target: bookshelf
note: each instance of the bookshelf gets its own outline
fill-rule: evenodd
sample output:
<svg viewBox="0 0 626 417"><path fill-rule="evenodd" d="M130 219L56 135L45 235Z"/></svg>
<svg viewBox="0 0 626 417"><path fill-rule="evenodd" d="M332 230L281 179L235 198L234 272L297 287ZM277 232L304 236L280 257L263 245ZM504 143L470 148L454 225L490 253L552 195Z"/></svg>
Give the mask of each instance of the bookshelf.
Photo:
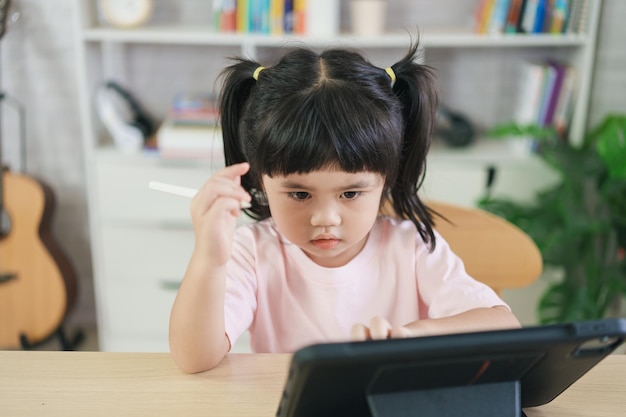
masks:
<svg viewBox="0 0 626 417"><path fill-rule="evenodd" d="M243 55L269 63L289 46L303 44L318 48L337 45L357 48L382 67L399 58L409 45L409 35L402 27L420 27L424 61L435 67L439 75L443 102L468 115L480 128L510 119L521 63L534 58L558 57L576 67L580 75L577 96L570 129L573 140L580 141L585 130L601 1L590 2L587 29L584 33L515 35L474 33L471 27L461 24L478 3L461 0L427 1L398 0L390 3L389 27L400 28L380 36L353 36L341 31L337 36L275 35L234 33L218 33L194 19L169 19L157 13L153 22L137 29L116 29L99 23L96 0L74 0L77 51L77 87L80 103L87 177L93 264L100 342L103 350L167 350L167 323L177 281L181 280L193 242L193 233L188 214L188 201L178 197L161 195L147 189L148 180L157 180L198 188L219 165L214 161L161 158L154 150L127 155L116 150L97 117L94 108L94 91L104 80L115 79L128 86L156 119L164 118L173 95L182 91L213 90L216 76L227 62L225 57ZM429 158L429 174L424 185L425 197L471 206L483 191L488 167L498 168L499 181L495 192L524 200L556 177L534 157L517 151L510 143L479 140L468 148L454 149L435 142ZM401 21L425 14L432 9L433 21L443 21L447 10L459 10L446 22ZM198 1L154 2L172 8L174 3L199 5ZM342 28L346 26L345 7L342 11Z"/></svg>

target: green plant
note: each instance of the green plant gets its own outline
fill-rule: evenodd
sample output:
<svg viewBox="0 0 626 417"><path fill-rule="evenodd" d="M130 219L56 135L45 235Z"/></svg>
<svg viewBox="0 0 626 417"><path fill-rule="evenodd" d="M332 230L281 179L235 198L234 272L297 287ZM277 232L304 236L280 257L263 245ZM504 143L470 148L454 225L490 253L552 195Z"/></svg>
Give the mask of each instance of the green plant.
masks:
<svg viewBox="0 0 626 417"><path fill-rule="evenodd" d="M537 306L539 320L542 324L599 318L614 314L620 307L626 293L626 157L626 115L609 115L594 129L589 132L580 146L574 146L563 140L551 129L511 124L499 126L487 133L495 139L521 135L534 137L538 145L537 155L559 173L560 181L555 185L538 193L533 203L525 204L486 196L477 204L482 208L504 217L529 234L541 251L545 265L561 268L563 273L560 280L549 285L541 297Z"/></svg>

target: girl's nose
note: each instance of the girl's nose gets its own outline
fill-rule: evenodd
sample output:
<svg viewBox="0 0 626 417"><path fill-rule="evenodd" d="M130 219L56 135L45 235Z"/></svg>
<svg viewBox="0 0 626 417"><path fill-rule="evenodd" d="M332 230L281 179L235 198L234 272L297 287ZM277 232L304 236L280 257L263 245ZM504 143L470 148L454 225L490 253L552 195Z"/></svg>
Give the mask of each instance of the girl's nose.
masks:
<svg viewBox="0 0 626 417"><path fill-rule="evenodd" d="M339 208L336 204L330 203L325 203L316 206L313 211L311 218L311 225L315 227L322 227L337 226L341 224L341 216Z"/></svg>

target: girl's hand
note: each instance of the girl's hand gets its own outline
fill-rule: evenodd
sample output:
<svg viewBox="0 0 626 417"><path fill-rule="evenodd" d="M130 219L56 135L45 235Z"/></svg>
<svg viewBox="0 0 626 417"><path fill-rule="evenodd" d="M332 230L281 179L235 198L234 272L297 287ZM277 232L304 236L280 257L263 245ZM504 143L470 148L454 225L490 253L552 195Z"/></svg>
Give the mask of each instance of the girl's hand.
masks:
<svg viewBox="0 0 626 417"><path fill-rule="evenodd" d="M237 219L240 214L242 202L250 202L251 198L241 185L241 178L249 169L249 163L242 163L229 166L215 173L200 189L192 200L190 208L195 237L195 246L194 253L210 265L217 267L225 265L231 255L232 241Z"/></svg>
<svg viewBox="0 0 626 417"><path fill-rule="evenodd" d="M356 341L385 339L390 338L402 338L431 336L448 334L517 328L522 327L509 308L503 305L491 307L483 307L470 310L451 316L433 319L422 319L397 327L392 327L387 320L380 317L371 318L369 327L362 324L355 324L351 330L351 340Z"/></svg>
<svg viewBox="0 0 626 417"><path fill-rule="evenodd" d="M409 328L402 326L393 328L386 319L377 316L370 319L369 327L363 324L354 324L351 330L351 341L379 340L393 338L406 338L414 336Z"/></svg>

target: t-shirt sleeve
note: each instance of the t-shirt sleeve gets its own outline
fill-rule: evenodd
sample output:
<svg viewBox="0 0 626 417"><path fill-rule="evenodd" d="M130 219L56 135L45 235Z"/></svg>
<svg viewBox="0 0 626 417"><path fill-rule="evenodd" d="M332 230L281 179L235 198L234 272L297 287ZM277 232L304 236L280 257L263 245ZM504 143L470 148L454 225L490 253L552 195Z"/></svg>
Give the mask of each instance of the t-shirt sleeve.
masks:
<svg viewBox="0 0 626 417"><path fill-rule="evenodd" d="M434 251L430 253L428 245L425 245L418 235L416 246L416 273L420 298L426 306L429 318L441 318L461 313L475 308L501 306L509 307L489 286L476 280L467 274L463 262L452 250L449 245L441 235L436 232L436 246Z"/></svg>
<svg viewBox="0 0 626 417"><path fill-rule="evenodd" d="M236 232L234 238L231 258L227 266L227 278L224 305L225 325L226 333L232 347L236 341L252 324L257 305L256 294L257 287L255 253L255 243L252 231L245 227L239 227Z"/></svg>

